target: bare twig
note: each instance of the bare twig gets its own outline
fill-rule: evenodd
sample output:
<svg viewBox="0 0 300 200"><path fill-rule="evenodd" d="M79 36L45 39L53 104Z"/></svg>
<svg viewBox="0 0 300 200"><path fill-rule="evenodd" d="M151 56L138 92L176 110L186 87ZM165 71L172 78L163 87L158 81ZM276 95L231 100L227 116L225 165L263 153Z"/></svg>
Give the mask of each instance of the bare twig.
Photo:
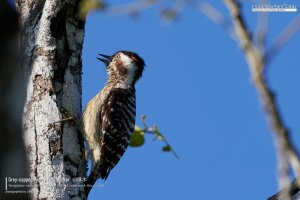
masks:
<svg viewBox="0 0 300 200"><path fill-rule="evenodd" d="M153 6L160 2L162 2L158 0L138 0L124 5L118 6L108 6L104 9L103 9L107 14L112 15L130 15L134 16L138 15L141 11L148 9ZM164 22L168 24L172 23L178 16L182 11L185 6L189 0L176 0L172 3L171 7L162 9L161 14L163 20L164 18Z"/></svg>
<svg viewBox="0 0 300 200"><path fill-rule="evenodd" d="M265 58L262 52L253 44L250 32L241 13L240 4L235 0L224 0L225 3L229 10L231 14L236 33L239 40L241 46L245 54L251 73L252 78L255 86L260 96L260 100L265 111L268 120L273 132L275 145L277 149L278 161L279 178L279 182L281 187L287 187L290 192L290 184L286 185L285 180L289 178L288 175L288 163L292 168L296 176L300 174L300 161L299 156L289 136L289 131L286 126L281 117L274 93L268 84L263 72L264 72L265 62L264 63ZM283 199L289 199L288 195ZM300 182L298 178L298 185Z"/></svg>
<svg viewBox="0 0 300 200"><path fill-rule="evenodd" d="M278 52L286 45L288 41L290 41L293 36L300 31L300 15L298 15L298 16L294 18L286 28L281 32L276 40L267 51L266 62L268 62L269 63Z"/></svg>
<svg viewBox="0 0 300 200"><path fill-rule="evenodd" d="M209 18L209 19L222 28L229 34L229 36L235 40L236 39L234 31L229 20L219 11L213 6L210 4L206 2L200 1L196 6L202 14Z"/></svg>
<svg viewBox="0 0 300 200"><path fill-rule="evenodd" d="M265 53L266 39L268 31L268 23L269 17L268 13L264 12L258 14L257 23L257 28L255 36L256 42L257 47L262 51Z"/></svg>
<svg viewBox="0 0 300 200"><path fill-rule="evenodd" d="M105 9L106 12L111 15L135 15L142 11L147 9L155 5L159 0L141 0L139 1L134 1L134 2L119 6L110 6Z"/></svg>
<svg viewBox="0 0 300 200"><path fill-rule="evenodd" d="M48 125L48 127L49 129L54 127L57 124L62 124L66 122L72 122L75 126L77 130L81 132L80 127L80 122L74 117L69 113L69 111L63 107L60 109L61 111L66 117L58 121L52 123Z"/></svg>
<svg viewBox="0 0 300 200"><path fill-rule="evenodd" d="M178 155L170 144L167 140L165 136L161 133L156 125L152 126L154 127L149 127L146 122L146 117L144 114L142 117L142 122L144 127L142 128L141 128L137 126L135 128L135 132L143 133L141 134L144 135L144 133L145 133L149 134L154 135L153 141L154 140L158 139L157 138L166 144L165 145L163 148L163 151L171 151L177 160L178 158L179 160L179 156ZM139 144L138 146L140 146Z"/></svg>
<svg viewBox="0 0 300 200"><path fill-rule="evenodd" d="M179 157L177 153L175 151L171 146L169 142L167 140L162 133L157 130L158 131L151 129L153 128L146 128L142 130L142 132L155 135L155 137L159 137L166 145L166 146L170 147L170 150L176 158L177 159L179 159Z"/></svg>
<svg viewBox="0 0 300 200"><path fill-rule="evenodd" d="M181 13L182 13L183 9L188 2L190 0L175 0L171 7L167 9L163 9L162 16L164 20L164 21L167 25L170 24L176 20Z"/></svg>

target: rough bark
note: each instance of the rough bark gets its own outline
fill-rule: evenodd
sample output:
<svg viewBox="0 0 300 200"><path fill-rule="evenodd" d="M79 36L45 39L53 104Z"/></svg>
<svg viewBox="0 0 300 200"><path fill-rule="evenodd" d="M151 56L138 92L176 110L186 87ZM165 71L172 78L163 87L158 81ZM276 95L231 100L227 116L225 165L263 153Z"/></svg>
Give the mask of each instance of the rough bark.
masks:
<svg viewBox="0 0 300 200"><path fill-rule="evenodd" d="M20 16L21 32L21 52L23 68L27 89L23 120L25 147L29 164L28 167L30 178L36 181L36 185L30 191L33 199L81 199L85 198L83 187L77 187L84 182L80 179L86 177L86 171L83 148L83 141L78 131L75 123L68 122L64 123L55 123L65 117L60 108L65 108L74 118L79 119L81 112L81 79L82 67L81 56L84 32L84 22L78 19L77 14L78 0L72 0L65 1L59 0L18 0L17 5Z"/></svg>

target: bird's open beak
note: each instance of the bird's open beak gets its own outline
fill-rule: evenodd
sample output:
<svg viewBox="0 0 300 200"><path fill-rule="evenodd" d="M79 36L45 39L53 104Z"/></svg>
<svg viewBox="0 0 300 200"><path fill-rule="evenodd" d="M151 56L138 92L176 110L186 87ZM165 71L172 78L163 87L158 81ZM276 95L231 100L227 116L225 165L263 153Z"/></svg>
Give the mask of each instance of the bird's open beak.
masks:
<svg viewBox="0 0 300 200"><path fill-rule="evenodd" d="M98 54L98 55L103 57L107 59L99 58L97 56L97 59L103 62L107 65L109 65L109 64L112 60L112 56L108 56L103 54Z"/></svg>

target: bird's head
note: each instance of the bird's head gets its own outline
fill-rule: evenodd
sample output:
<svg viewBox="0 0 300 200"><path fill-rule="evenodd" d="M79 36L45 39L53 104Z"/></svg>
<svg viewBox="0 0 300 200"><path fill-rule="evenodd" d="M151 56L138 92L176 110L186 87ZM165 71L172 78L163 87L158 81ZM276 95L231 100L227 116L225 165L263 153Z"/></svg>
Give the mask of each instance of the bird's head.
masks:
<svg viewBox="0 0 300 200"><path fill-rule="evenodd" d="M114 54L114 55L110 56L99 54L98 55L104 57L102 58L96 58L98 59L106 64L107 70L109 75L113 74L125 79L132 84L134 84L142 75L144 69L145 63L143 59L137 54L133 52L129 51L119 51Z"/></svg>

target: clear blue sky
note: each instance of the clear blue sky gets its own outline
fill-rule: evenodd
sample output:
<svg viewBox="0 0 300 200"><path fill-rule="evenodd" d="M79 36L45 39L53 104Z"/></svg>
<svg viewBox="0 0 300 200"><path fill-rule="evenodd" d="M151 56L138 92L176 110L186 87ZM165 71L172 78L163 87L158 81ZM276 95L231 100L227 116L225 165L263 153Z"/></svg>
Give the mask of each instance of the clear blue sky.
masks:
<svg viewBox="0 0 300 200"><path fill-rule="evenodd" d="M242 53L237 44L219 27L193 8L187 6L178 20L167 27L161 23L159 14L160 6L142 12L137 20L127 16L109 16L100 12L93 12L87 19L85 40L83 54L83 106L105 85L106 77L105 66L96 59L97 53L110 54L123 49L137 52L144 58L147 65L142 78L137 84L137 125L141 125L140 115L147 115L149 125L157 124L182 159L176 160L172 154L161 152L162 142L153 142L151 136L147 136L145 145L139 148L129 148L119 163L112 171L107 181L97 181L104 187L94 188L89 196L91 200L96 199L117 200L121 199L140 200L166 199L179 200L183 199L236 200L244 200L265 199L277 191L276 174L276 160L271 135L259 103L256 91L251 83L248 68ZM269 67L268 77L272 87L276 90L281 110L285 121L293 134L299 148L300 118L299 69L300 35L298 33L276 57ZM291 19L298 13L270 13L268 45L270 45ZM244 9L247 15L247 20L251 27L255 27L257 14L251 12L251 3L247 3ZM227 10L219 0L214 5L228 16ZM279 1L275 3L292 3L300 8L300 2L291 0Z"/></svg>

